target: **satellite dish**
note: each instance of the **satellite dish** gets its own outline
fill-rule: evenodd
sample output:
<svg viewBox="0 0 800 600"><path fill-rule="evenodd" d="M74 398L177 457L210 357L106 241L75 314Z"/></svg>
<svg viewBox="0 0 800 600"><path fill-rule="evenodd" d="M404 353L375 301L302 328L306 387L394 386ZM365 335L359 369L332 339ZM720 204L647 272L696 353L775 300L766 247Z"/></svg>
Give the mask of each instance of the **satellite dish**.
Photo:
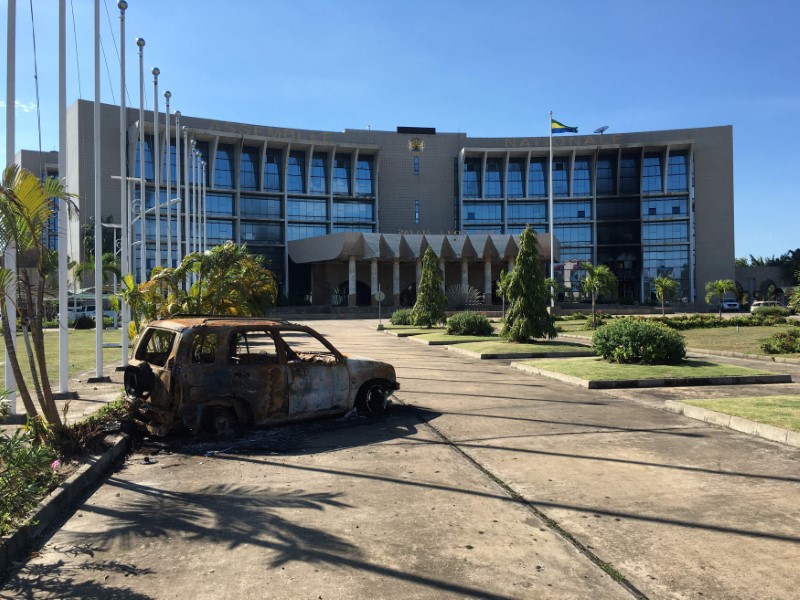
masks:
<svg viewBox="0 0 800 600"><path fill-rule="evenodd" d="M607 130L609 126L605 125L600 127L593 131L597 134L602 134Z"/></svg>

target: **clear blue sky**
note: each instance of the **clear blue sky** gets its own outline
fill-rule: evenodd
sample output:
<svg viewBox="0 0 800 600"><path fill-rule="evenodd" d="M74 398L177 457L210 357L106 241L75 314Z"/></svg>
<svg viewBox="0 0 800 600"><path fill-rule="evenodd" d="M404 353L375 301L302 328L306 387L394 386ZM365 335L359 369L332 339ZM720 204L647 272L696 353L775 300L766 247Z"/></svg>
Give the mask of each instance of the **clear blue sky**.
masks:
<svg viewBox="0 0 800 600"><path fill-rule="evenodd" d="M800 64L800 3L793 1L579 1L559 3L475 0L414 2L229 0L129 0L126 22L129 96L138 107L138 61L135 37L146 38L144 69L161 68L160 89L172 91L172 107L188 115L256 124L339 131L349 127L393 130L398 125L431 126L438 130L480 136L547 136L547 112L584 133L606 124L612 133L733 124L734 140L736 256L772 256L800 246L800 185L790 183L800 170ZM57 149L57 1L33 0L37 43L43 150ZM33 51L29 1L17 0L17 148L37 149ZM73 0L78 56L68 0L68 100L93 99L93 1ZM101 31L111 77L102 61L102 102L119 102L117 54L119 23L116 0L101 0ZM7 0L2 0L3 60L4 75ZM152 107L152 76L147 76L147 106ZM0 102L5 106L5 80L2 76ZM5 141L0 148L0 164L5 164ZM0 125L5 140L5 117Z"/></svg>

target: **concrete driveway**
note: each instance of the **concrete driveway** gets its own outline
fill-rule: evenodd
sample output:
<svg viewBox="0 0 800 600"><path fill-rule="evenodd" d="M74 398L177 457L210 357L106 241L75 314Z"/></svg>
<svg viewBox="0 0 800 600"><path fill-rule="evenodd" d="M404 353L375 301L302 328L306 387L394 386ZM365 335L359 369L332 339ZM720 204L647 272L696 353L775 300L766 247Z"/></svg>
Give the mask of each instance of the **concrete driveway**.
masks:
<svg viewBox="0 0 800 600"><path fill-rule="evenodd" d="M257 432L225 444L168 445L147 464L136 454L49 539L37 555L4 588L3 597L237 598L248 597L293 598L607 598L641 596L656 598L796 598L800 566L800 451L622 400L612 393L585 390L511 371L504 362L479 361L370 330L367 321L318 321L310 323L346 352L391 360L398 370L401 404L381 420L327 421Z"/></svg>

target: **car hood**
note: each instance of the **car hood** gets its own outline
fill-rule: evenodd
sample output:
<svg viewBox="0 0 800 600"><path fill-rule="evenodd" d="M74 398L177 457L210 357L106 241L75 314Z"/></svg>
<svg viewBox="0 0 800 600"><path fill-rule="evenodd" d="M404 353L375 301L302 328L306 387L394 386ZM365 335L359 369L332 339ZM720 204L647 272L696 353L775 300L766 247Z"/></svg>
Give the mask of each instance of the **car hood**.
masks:
<svg viewBox="0 0 800 600"><path fill-rule="evenodd" d="M396 375L394 367L388 363L363 356L353 355L346 356L348 368L352 377L356 378L362 381L373 378L385 379L391 382L396 382Z"/></svg>

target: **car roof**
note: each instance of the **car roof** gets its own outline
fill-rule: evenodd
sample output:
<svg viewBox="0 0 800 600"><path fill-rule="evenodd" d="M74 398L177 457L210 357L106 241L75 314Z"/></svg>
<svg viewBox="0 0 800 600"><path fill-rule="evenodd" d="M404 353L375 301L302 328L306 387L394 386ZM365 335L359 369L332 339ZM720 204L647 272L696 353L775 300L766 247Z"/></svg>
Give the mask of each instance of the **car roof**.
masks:
<svg viewBox="0 0 800 600"><path fill-rule="evenodd" d="M192 328L203 327L218 327L223 328L246 327L277 327L302 331L309 330L306 326L285 321L263 318L211 315L179 315L171 318L149 322L148 326L179 331Z"/></svg>

